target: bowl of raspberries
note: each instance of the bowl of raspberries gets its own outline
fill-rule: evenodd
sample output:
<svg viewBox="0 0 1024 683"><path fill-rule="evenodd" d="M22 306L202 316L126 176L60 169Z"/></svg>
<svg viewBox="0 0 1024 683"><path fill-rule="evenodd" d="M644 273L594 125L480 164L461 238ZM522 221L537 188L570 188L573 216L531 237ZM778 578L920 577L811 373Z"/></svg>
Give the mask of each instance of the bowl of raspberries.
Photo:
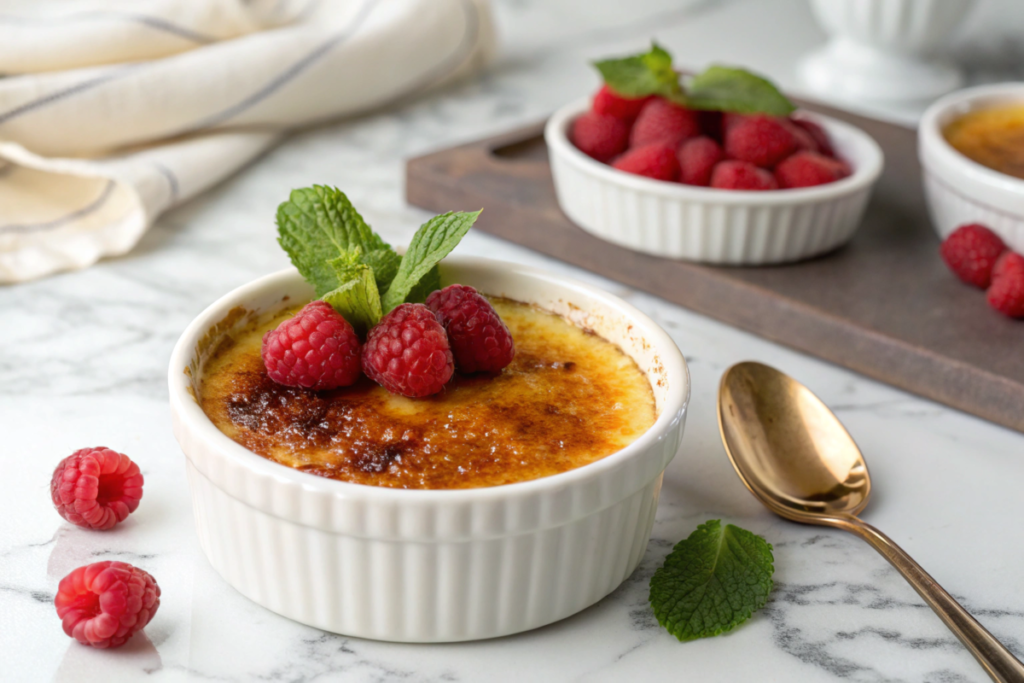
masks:
<svg viewBox="0 0 1024 683"><path fill-rule="evenodd" d="M742 69L713 66L683 85L668 53L656 45L646 54L595 62L605 81L593 98L568 104L550 117L545 132L558 201L566 215L586 231L623 246L659 256L720 264L755 265L794 262L835 249L852 238L883 165L883 154L872 138L855 127L822 115L797 110L770 82Z"/></svg>

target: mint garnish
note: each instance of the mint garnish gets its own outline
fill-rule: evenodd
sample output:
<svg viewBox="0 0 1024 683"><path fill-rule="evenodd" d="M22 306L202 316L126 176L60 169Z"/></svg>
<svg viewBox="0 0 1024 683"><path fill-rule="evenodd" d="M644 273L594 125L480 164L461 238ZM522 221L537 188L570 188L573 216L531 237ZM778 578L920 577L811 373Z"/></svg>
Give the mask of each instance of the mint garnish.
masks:
<svg viewBox="0 0 1024 683"><path fill-rule="evenodd" d="M311 187L293 190L288 200L279 205L277 215L279 242L303 277L315 288L316 295L331 305L362 335L377 323L385 313L407 301L423 302L430 292L440 288L440 279L437 265L458 243L474 223L480 212L471 213L451 212L432 218L418 230L405 256L401 256L367 225L345 195L337 188L315 185Z"/></svg>
<svg viewBox="0 0 1024 683"><path fill-rule="evenodd" d="M773 586L772 575L774 570L772 548L762 537L730 524L722 528L719 520L711 520L699 526L687 539L678 543L667 557L663 566L656 571L650 582L650 601L658 622L681 641L713 636L729 631L748 620L755 611L763 607Z"/></svg>
<svg viewBox="0 0 1024 683"><path fill-rule="evenodd" d="M451 212L434 217L425 223L415 234L395 276L382 300L383 309L386 313L407 300L424 278L429 278L432 290L437 279L436 266L459 242L476 220L480 212L473 213ZM421 291L414 292L417 298L430 292Z"/></svg>
<svg viewBox="0 0 1024 683"><path fill-rule="evenodd" d="M686 103L691 108L729 111L747 114L752 113L763 113L776 116L787 116L797 108L768 80L743 69L714 65L692 79L687 86Z"/></svg>
<svg viewBox="0 0 1024 683"><path fill-rule="evenodd" d="M594 63L608 86L622 96L636 98L657 95L692 109L728 111L743 113L762 113L778 116L786 116L795 110L795 106L769 81L744 69L714 65L695 77L684 87L679 74L673 69L671 54L653 42L649 52L622 58L601 60Z"/></svg>
<svg viewBox="0 0 1024 683"><path fill-rule="evenodd" d="M601 60L594 63L608 86L617 93L625 97L638 98L656 94L671 99L682 96L682 88L679 81L679 75L673 70L671 54L653 42L649 52L623 58Z"/></svg>

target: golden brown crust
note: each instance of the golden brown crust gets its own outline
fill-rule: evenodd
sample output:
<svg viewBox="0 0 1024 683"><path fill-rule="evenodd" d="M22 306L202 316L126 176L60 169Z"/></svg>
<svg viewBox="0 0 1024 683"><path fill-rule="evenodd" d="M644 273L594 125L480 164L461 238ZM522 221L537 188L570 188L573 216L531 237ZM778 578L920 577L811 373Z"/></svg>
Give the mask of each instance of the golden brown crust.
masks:
<svg viewBox="0 0 1024 683"><path fill-rule="evenodd" d="M999 106L970 112L954 120L943 132L948 142L961 153L976 162L1005 174L1024 179L1024 106L1015 104L1008 106Z"/></svg>
<svg viewBox="0 0 1024 683"><path fill-rule="evenodd" d="M263 329L255 329L221 353L202 388L202 407L218 427L234 440L262 456L317 475L352 482L389 487L442 489L501 485L556 474L602 458L631 442L654 422L654 400L646 377L618 348L557 318L522 305L505 302L497 306L516 340L517 356L499 376L456 375L443 393L424 399L407 399L390 394L364 377L355 386L330 392L315 392L278 385L267 377L259 353L258 339Z"/></svg>

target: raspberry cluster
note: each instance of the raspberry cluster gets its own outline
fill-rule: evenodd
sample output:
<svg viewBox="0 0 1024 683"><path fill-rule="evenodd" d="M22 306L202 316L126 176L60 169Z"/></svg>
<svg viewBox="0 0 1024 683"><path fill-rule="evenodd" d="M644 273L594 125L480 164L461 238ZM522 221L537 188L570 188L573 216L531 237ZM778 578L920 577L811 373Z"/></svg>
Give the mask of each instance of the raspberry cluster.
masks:
<svg viewBox="0 0 1024 683"><path fill-rule="evenodd" d="M987 291L986 299L991 307L1010 318L1024 318L1024 256L1009 249L998 235L984 225L976 223L960 226L945 239L940 248L940 255L950 269L964 282Z"/></svg>
<svg viewBox="0 0 1024 683"><path fill-rule="evenodd" d="M362 345L350 324L326 302L314 301L264 336L262 350L263 360L270 378L281 384L318 390L328 390L351 385L357 381L361 372L391 392L413 398L421 398L441 392L457 368L464 373L499 372L512 361L515 351L511 334L490 303L472 287L456 284L432 293L424 304L407 303L399 305L387 314L371 329Z"/></svg>
<svg viewBox="0 0 1024 683"><path fill-rule="evenodd" d="M664 181L734 190L768 190L807 187L834 182L851 174L849 165L837 157L825 130L814 121L800 116L782 117L691 110L660 97L626 98L604 85L594 97L591 109L574 121L570 133L573 144L584 153L619 170Z"/></svg>

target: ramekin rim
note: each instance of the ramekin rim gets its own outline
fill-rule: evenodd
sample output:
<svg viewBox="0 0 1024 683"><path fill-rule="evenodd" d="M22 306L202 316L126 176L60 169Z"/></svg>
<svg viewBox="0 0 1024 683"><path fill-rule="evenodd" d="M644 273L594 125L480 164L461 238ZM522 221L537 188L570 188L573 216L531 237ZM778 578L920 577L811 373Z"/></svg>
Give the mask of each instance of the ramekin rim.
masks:
<svg viewBox="0 0 1024 683"><path fill-rule="evenodd" d="M635 190L686 201L721 204L789 205L834 199L865 189L875 182L884 168L884 154L876 141L869 135L855 126L815 112L799 111L803 114L821 124L829 131L840 130L857 141L868 157L867 161L854 167L852 175L835 182L811 187L769 191L722 190L657 180L619 171L584 154L569 141L567 131L570 122L589 108L589 99L582 98L562 106L549 117L544 130L544 138L550 150L586 172L599 176L602 180L623 185Z"/></svg>
<svg viewBox="0 0 1024 683"><path fill-rule="evenodd" d="M187 372L195 347L204 334L242 301L280 280L301 277L293 267L268 274L233 289L210 304L190 322L177 341L171 355L168 377L171 410L191 433L214 447L218 453L251 470L308 489L314 489L344 498L360 498L399 503L459 503L492 501L496 499L518 499L574 485L594 478L626 461L639 456L653 448L684 417L692 391L688 366L682 353L668 334L648 316L621 298L592 285L531 266L479 257L448 256L452 264L483 267L497 265L515 270L528 277L542 277L587 292L588 296L628 315L633 323L645 330L645 338L657 344L661 361L667 376L677 376L683 385L683 391L670 393L663 409L651 427L633 442L616 452L586 465L551 476L506 485L463 489L401 489L360 484L320 477L266 459L230 439L211 422L190 392Z"/></svg>

